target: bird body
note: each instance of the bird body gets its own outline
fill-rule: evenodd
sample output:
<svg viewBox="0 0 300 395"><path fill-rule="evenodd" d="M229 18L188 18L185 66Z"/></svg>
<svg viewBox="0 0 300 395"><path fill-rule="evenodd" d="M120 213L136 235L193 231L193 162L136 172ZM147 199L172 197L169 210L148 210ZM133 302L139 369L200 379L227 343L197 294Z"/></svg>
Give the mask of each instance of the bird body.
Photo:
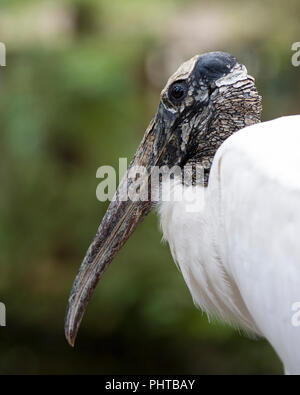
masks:
<svg viewBox="0 0 300 395"><path fill-rule="evenodd" d="M161 202L159 209L161 226L165 240L169 243L174 260L178 265L187 284L195 304L210 315L214 315L244 330L267 338L277 352L284 364L286 372L293 374L300 373L300 328L292 325L293 304L300 301L300 157L299 153L300 141L300 114L257 124L245 128L237 132L226 140L217 151L211 169L208 187L198 186L187 186L191 194L204 196L199 201L199 210L190 211L190 199L170 202ZM180 183L176 183L173 188L179 187Z"/></svg>
<svg viewBox="0 0 300 395"><path fill-rule="evenodd" d="M300 157L298 153L300 145L300 116L291 116L260 124L261 98L257 91L254 78L248 74L247 69L230 54L222 52L211 52L196 56L181 65L169 79L161 94L157 112L147 128L143 138L83 260L70 294L65 321L65 334L69 343L73 345L87 304L101 276L130 236L155 205L159 196L159 210L164 237L169 243L172 254L181 271L196 304L205 311L249 332L266 337L273 346L284 364L286 373L300 373L300 313L298 323L295 310L300 304L300 244L297 239L300 232ZM156 168L178 169L173 178L153 177ZM163 199L156 192L165 187L173 192L180 192L181 199ZM140 194L138 199L131 199L130 190ZM197 178L197 168L202 168L202 177ZM185 169L191 177L185 180ZM148 190L154 185L155 194Z"/></svg>

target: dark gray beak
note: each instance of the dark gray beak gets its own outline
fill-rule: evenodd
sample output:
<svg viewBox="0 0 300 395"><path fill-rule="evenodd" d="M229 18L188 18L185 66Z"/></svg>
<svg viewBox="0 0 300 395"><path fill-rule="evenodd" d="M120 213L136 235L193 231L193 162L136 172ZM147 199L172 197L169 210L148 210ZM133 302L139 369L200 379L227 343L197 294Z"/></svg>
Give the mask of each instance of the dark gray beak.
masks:
<svg viewBox="0 0 300 395"><path fill-rule="evenodd" d="M172 132L175 121L175 116L160 106L158 112L146 130L144 137L117 191L113 200L109 206L106 213L81 265L79 272L74 282L68 302L65 321L65 336L70 345L74 346L77 333L88 302L97 284L105 270L118 252L139 224L147 215L151 211L153 204L150 193L146 201L133 201L126 198L126 193L131 184L132 180L129 175L132 168L136 166L142 166L147 169L147 174L143 176L143 187L150 191L149 185L153 166L160 166L171 161L173 165L180 163L182 154L179 149L174 149L178 144L176 134Z"/></svg>

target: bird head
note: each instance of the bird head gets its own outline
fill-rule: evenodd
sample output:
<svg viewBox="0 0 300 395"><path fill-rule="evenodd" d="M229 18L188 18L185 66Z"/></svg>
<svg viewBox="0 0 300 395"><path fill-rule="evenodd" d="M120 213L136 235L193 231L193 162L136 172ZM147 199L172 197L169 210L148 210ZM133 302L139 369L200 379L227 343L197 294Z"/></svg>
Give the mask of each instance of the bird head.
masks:
<svg viewBox="0 0 300 395"><path fill-rule="evenodd" d="M177 71L171 76L162 92L157 112L147 128L143 138L111 203L86 254L72 288L67 308L65 323L65 335L69 343L73 345L87 304L102 274L129 237L153 207L153 197L150 192L151 175L154 168L165 166L169 168L177 166L181 169L187 164L194 163L201 164L205 168L204 186L207 184L211 163L218 148L226 138L243 127L260 121L261 99L257 92L253 77L249 76L245 66L238 63L232 55L222 52L212 52L201 55L197 55L181 65ZM141 168L145 170L139 184L139 199L128 199L128 192L134 185L137 173L132 170Z"/></svg>

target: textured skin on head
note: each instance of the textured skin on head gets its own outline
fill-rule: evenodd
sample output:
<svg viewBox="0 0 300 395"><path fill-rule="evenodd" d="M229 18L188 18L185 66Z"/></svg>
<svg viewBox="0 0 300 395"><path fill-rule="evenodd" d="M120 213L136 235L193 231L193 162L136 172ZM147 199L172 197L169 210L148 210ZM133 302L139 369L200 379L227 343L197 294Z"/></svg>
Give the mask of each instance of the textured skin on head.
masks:
<svg viewBox="0 0 300 395"><path fill-rule="evenodd" d="M246 67L238 63L235 57L227 53L221 52L212 52L196 56L181 65L177 71L171 76L161 94L161 103L159 109L161 113L171 112L177 119L173 126L174 140L173 149L179 151L178 156L180 155L184 158L180 165L200 165L204 167L204 185L208 184L210 168L215 154L221 143L232 134L246 126L260 122L262 106L260 97L255 86L254 78L248 75ZM180 105L173 102L169 96L170 87L178 81L182 81L186 84L188 93Z"/></svg>
<svg viewBox="0 0 300 395"><path fill-rule="evenodd" d="M196 78L201 79L207 82L211 82L216 80L227 74L233 67L237 62L236 58L231 55L232 54L221 52L210 52L199 56L196 63L194 71Z"/></svg>
<svg viewBox="0 0 300 395"><path fill-rule="evenodd" d="M245 74L241 73L241 79L230 84L222 85L216 88L211 97L211 101L209 105L212 114L209 124L204 132L196 136L192 145L195 151L191 158L187 162L187 164L201 164L205 170L204 186L208 184L209 173L213 159L217 150L224 141L232 134L246 126L260 122L261 113L262 109L261 100L254 83L254 79L248 75L245 69ZM237 69L243 70L244 66L237 65Z"/></svg>

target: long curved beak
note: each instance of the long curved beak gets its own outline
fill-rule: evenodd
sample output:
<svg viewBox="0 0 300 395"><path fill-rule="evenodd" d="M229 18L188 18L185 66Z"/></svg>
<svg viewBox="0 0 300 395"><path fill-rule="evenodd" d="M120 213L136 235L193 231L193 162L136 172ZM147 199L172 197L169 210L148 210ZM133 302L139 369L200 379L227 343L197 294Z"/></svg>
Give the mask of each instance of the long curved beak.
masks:
<svg viewBox="0 0 300 395"><path fill-rule="evenodd" d="M173 138L171 132L173 120L169 117L161 122L161 117L157 115L148 126L143 139L123 179L120 184L116 193L100 225L95 237L88 250L73 285L69 299L66 313L65 324L65 336L70 345L74 346L75 339L85 310L89 300L97 284L105 270L118 252L139 224L151 210L154 205L149 194L147 199L134 201L128 198L127 193L132 183L131 170L136 166L143 166L148 172L143 176L141 189L149 191L149 186L152 167L158 164L167 151L168 142ZM140 196L146 196L140 190Z"/></svg>

